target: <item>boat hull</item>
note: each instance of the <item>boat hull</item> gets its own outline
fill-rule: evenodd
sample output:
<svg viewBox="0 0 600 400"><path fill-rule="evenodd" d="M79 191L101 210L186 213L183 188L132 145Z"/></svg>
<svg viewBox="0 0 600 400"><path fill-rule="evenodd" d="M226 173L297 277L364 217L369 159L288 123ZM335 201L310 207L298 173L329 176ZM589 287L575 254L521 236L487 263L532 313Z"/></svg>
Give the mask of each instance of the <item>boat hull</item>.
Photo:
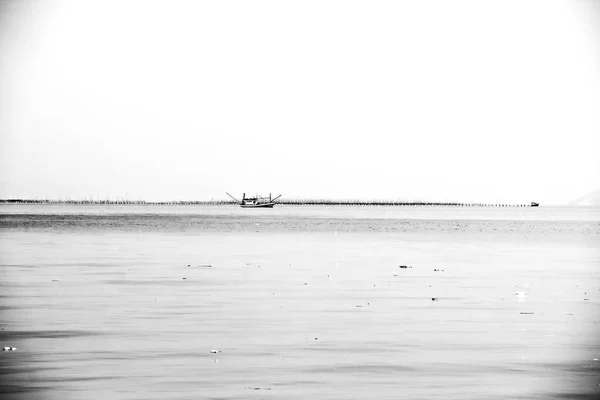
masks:
<svg viewBox="0 0 600 400"><path fill-rule="evenodd" d="M275 204L276 203L262 203L260 204L241 204L240 206L243 208L273 208Z"/></svg>

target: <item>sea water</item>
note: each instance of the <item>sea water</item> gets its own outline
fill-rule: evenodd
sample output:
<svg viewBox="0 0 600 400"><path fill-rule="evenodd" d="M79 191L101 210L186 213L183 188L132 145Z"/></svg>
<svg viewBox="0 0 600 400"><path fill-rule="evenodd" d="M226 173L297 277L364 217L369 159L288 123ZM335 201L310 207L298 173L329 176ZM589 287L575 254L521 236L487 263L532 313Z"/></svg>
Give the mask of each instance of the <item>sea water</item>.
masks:
<svg viewBox="0 0 600 400"><path fill-rule="evenodd" d="M17 347L0 353L0 392L8 398L23 399L280 399L466 399L506 399L595 398L600 395L600 251L600 209L585 207L496 208L470 207L304 207L278 206L271 210L218 206L149 206L1 205L0 214L0 347Z"/></svg>

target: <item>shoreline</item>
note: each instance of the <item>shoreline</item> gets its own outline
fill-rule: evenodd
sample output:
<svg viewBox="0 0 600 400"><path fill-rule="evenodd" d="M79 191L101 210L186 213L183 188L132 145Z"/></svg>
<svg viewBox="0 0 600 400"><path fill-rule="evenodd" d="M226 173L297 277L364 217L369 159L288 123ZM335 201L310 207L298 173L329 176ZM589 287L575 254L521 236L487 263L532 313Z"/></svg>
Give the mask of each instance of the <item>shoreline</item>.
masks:
<svg viewBox="0 0 600 400"><path fill-rule="evenodd" d="M339 199L338 200L316 199L283 199L275 204L284 205L311 206L313 205L322 206L430 206L476 207L538 207L531 204L505 203L460 202L439 202L417 201L383 200ZM44 199L40 200L34 199L0 199L0 204L22 204L26 205L39 204L49 204L54 205L58 204L77 205L167 205L237 205L236 202L228 200L197 200L187 201L183 200L169 201L122 200L62 200Z"/></svg>

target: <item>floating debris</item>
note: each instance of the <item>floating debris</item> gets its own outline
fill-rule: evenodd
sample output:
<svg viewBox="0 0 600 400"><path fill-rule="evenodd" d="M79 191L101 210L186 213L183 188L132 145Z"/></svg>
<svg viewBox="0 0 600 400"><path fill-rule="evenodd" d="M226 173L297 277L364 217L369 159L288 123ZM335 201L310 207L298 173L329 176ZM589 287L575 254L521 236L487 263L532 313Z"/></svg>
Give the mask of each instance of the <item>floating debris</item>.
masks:
<svg viewBox="0 0 600 400"><path fill-rule="evenodd" d="M210 349L210 353L215 354L221 353L221 351L219 350L213 350L215 349L211 350Z"/></svg>
<svg viewBox="0 0 600 400"><path fill-rule="evenodd" d="M521 315L530 315L534 314L534 312L520 312Z"/></svg>
<svg viewBox="0 0 600 400"><path fill-rule="evenodd" d="M267 388L253 387L249 387L245 389L254 390L271 390L271 388Z"/></svg>
<svg viewBox="0 0 600 400"><path fill-rule="evenodd" d="M431 300L433 301L437 301L440 299L437 297L432 297Z"/></svg>
<svg viewBox="0 0 600 400"><path fill-rule="evenodd" d="M400 265L399 268L403 269L407 269L412 268L412 266L402 265Z"/></svg>
<svg viewBox="0 0 600 400"><path fill-rule="evenodd" d="M196 265L195 267L202 268L212 268L212 265L206 264L198 264L200 265ZM192 266L188 264L187 266L189 267L193 267Z"/></svg>
<svg viewBox="0 0 600 400"><path fill-rule="evenodd" d="M188 278L183 277L182 280L186 280Z"/></svg>

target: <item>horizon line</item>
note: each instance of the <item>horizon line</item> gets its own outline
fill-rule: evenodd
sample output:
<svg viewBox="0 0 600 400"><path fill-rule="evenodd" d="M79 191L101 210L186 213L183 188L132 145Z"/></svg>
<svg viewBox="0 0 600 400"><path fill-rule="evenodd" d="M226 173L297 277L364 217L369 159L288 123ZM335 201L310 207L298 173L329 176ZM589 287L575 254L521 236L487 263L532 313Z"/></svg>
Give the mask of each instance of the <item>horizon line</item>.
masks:
<svg viewBox="0 0 600 400"><path fill-rule="evenodd" d="M385 206L460 206L499 207L533 207L540 204L535 202L525 203L483 202L441 201L409 200L380 200L374 199L368 200L355 198L337 199L315 198L290 198L277 201L276 204L287 205L362 205ZM198 200L164 200L160 201L144 200L112 199L92 200L94 199L40 199L8 198L6 199L0 199L0 204L45 204L100 205L233 205L240 204L232 200L224 199Z"/></svg>

